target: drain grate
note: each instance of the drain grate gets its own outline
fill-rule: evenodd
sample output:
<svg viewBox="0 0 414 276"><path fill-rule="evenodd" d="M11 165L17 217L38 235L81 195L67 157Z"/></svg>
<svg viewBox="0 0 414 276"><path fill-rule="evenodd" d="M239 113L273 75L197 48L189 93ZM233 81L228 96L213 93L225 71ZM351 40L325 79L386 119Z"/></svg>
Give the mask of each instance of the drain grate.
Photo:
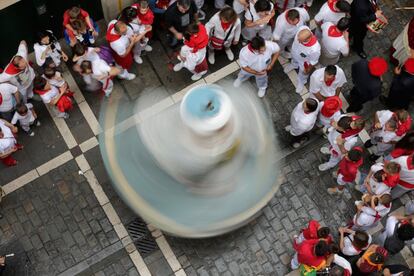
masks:
<svg viewBox="0 0 414 276"><path fill-rule="evenodd" d="M151 234L147 227L145 222L141 218L137 218L131 222L127 227L127 229L138 251L140 252L141 256L145 257L149 255L158 249L157 243Z"/></svg>

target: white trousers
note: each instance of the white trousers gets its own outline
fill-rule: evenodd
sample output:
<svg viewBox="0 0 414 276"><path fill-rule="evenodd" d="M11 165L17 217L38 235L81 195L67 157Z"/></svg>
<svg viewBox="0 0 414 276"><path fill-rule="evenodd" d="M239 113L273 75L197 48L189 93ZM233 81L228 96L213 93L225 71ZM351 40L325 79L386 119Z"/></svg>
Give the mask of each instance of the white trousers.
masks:
<svg viewBox="0 0 414 276"><path fill-rule="evenodd" d="M255 75L247 72L242 69L241 69L238 75L238 79L240 82L244 82L245 81L251 77L255 77L257 87L260 89L267 89L268 83L268 78L267 74L263 75Z"/></svg>
<svg viewBox="0 0 414 276"><path fill-rule="evenodd" d="M271 40L272 35L271 26L266 24L267 25L252 27L249 28L245 27L242 30L242 35L245 39L250 41L252 39L257 35L258 35L264 39L267 40Z"/></svg>
<svg viewBox="0 0 414 276"><path fill-rule="evenodd" d="M180 55L185 58L185 61L183 61L184 65L185 69L186 68L193 73L195 73L194 70L196 66L202 63L206 56L206 48L199 50L195 53L193 53L193 49L185 45L181 47L180 54Z"/></svg>
<svg viewBox="0 0 414 276"><path fill-rule="evenodd" d="M302 65L301 67L299 64L299 62L292 58L291 63L295 69L298 69L298 75L297 80L300 84L304 85L308 82L309 74L307 74L302 70L304 69Z"/></svg>

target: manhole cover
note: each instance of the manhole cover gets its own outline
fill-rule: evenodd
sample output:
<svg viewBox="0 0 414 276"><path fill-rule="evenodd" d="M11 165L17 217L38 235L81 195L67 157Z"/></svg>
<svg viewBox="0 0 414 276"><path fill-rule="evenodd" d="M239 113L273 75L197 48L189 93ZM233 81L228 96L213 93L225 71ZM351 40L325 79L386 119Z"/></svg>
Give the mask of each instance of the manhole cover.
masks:
<svg viewBox="0 0 414 276"><path fill-rule="evenodd" d="M127 229L133 241L141 255L144 257L149 255L158 249L157 243L155 241L147 227L145 222L140 218L136 218L135 220L130 223L127 227Z"/></svg>

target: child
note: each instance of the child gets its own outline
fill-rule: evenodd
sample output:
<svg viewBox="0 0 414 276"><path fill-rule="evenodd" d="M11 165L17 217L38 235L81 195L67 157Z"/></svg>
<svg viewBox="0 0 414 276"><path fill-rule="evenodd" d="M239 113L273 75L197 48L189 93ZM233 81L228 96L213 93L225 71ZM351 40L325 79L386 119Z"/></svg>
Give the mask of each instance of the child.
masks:
<svg viewBox="0 0 414 276"><path fill-rule="evenodd" d="M371 139L365 142L365 147L369 148L375 145L373 149L373 153L370 157L371 161L375 161L381 156L388 153L392 148L395 143L400 139L397 135L398 119L394 115L394 113L388 110L383 110L381 111L377 111L375 114L373 129L370 135Z"/></svg>
<svg viewBox="0 0 414 276"><path fill-rule="evenodd" d="M11 155L18 150L24 149L23 146L17 143L15 135L18 131L17 127L14 126L10 123L0 118L0 159L4 165L9 166L15 166L18 162Z"/></svg>
<svg viewBox="0 0 414 276"><path fill-rule="evenodd" d="M330 233L330 229L327 227L322 227L317 220L310 220L307 228L301 230L299 236L294 236L294 240L295 244L299 245L301 243L305 240L318 239L323 239L331 243L333 239Z"/></svg>
<svg viewBox="0 0 414 276"><path fill-rule="evenodd" d="M399 176L401 167L398 163L385 161L385 163L380 162L375 164L371 166L370 170L364 181L363 185L356 185L355 188L363 193L367 193L373 195L378 195L386 193L390 193L391 189L397 185L399 181ZM364 179L362 175L361 179Z"/></svg>
<svg viewBox="0 0 414 276"><path fill-rule="evenodd" d="M290 121L290 125L286 126L285 130L289 132L293 138L292 147L297 148L309 139L308 132L312 130L315 124L318 114L318 100L311 98L307 98L298 104L292 112Z"/></svg>
<svg viewBox="0 0 414 276"><path fill-rule="evenodd" d="M65 11L63 18L63 25L65 29L64 32L65 38L68 44L72 47L78 42L84 42L87 44L94 44L96 38L99 32L97 24L93 22L88 13L84 10L80 8L75 6ZM73 28L73 24L77 20L78 22L74 24L78 29L84 29L84 33L80 33Z"/></svg>
<svg viewBox="0 0 414 276"><path fill-rule="evenodd" d="M332 121L337 121L340 117L341 115L342 101L338 96L333 96L327 98L323 101L319 103L319 107L320 111L318 118L317 125L319 127L323 127L324 132L326 132L328 128L329 128Z"/></svg>
<svg viewBox="0 0 414 276"><path fill-rule="evenodd" d="M105 94L106 97L109 97L112 92L113 88L113 80L112 82L113 77L118 76L122 71L118 68L113 66L109 66L104 60L100 59L92 62L86 60L81 63L81 71L82 75L91 75L91 77L98 81L102 84L102 90Z"/></svg>
<svg viewBox="0 0 414 276"><path fill-rule="evenodd" d="M35 134L30 127L31 125L40 126L40 122L37 119L37 115L34 109L32 104L28 103L26 104L20 103L16 105L16 111L12 119L11 123L15 126L18 121L22 129L30 136L34 136Z"/></svg>
<svg viewBox="0 0 414 276"><path fill-rule="evenodd" d="M234 58L234 54L231 50L231 45L237 45L240 38L241 26L240 20L237 16L236 12L230 7L226 7L214 15L209 21L206 25L206 30L209 35L210 39L209 43L208 60L210 64L215 64L215 50L221 50L224 48L227 57L231 62Z"/></svg>
<svg viewBox="0 0 414 276"><path fill-rule="evenodd" d="M335 194L342 194L346 184L348 185L355 181L356 177L358 173L358 169L363 163L362 148L358 147L355 147L346 153L340 162L338 171L336 172L337 176L337 186L330 188L328 188L327 192L332 195Z"/></svg>
<svg viewBox="0 0 414 276"><path fill-rule="evenodd" d="M390 194L382 194L384 195L377 196L365 195L362 197L362 201L356 201L355 204L357 207L357 212L353 219L353 223L352 230L363 230L365 231L376 226L381 218L385 216L390 212L392 199Z"/></svg>
<svg viewBox="0 0 414 276"><path fill-rule="evenodd" d="M45 68L43 77L52 85L59 88L62 87L67 84L65 80L63 78L61 72L57 71L56 68Z"/></svg>
<svg viewBox="0 0 414 276"><path fill-rule="evenodd" d="M208 43L208 37L206 29L201 23L193 23L188 26L186 31L184 44L181 49L178 57L177 57L180 61L180 63L176 64L173 69L176 73L184 67L188 69L193 74L191 78L194 82L200 79L207 73L208 67L206 59L206 50Z"/></svg>
<svg viewBox="0 0 414 276"><path fill-rule="evenodd" d="M48 30L44 30L37 33L37 41L33 46L35 54L36 60L37 65L45 68L50 67L58 67L62 60L66 62L68 59L68 57L64 51L62 51L60 43L54 35L52 31Z"/></svg>
<svg viewBox="0 0 414 276"><path fill-rule="evenodd" d="M74 94L68 90L66 85L59 88L53 86L44 78L40 76L37 76L34 81L34 92L39 94L43 102L52 106L57 116L57 117L66 119L69 118L69 114L65 112L73 108L72 101L70 97Z"/></svg>
<svg viewBox="0 0 414 276"><path fill-rule="evenodd" d="M358 140L357 136L359 132L363 130L365 125L365 121L361 117L357 116L350 116L344 115L336 122L332 122L331 127L328 134L328 139L330 143L330 147L323 147L320 149L321 153L330 155L330 158L328 162L322 164L318 167L320 171L325 171L336 166L342 159L344 155L352 148L354 147Z"/></svg>
<svg viewBox="0 0 414 276"><path fill-rule="evenodd" d="M271 26L268 24L275 14L274 5L271 1L267 0L259 0L255 1L249 1L249 5L245 13L245 26L242 30L242 34L243 38L247 41L251 41L254 37L259 36L266 40L271 40L272 34L271 30Z"/></svg>
<svg viewBox="0 0 414 276"><path fill-rule="evenodd" d="M266 94L266 90L268 85L268 78L267 74L271 71L279 55L280 48L276 43L269 41L265 41L262 37L256 36L252 40L249 44L242 48L239 55L240 60L239 63L241 67L238 77L233 84L236 87L240 87L241 83L254 76L256 80L256 84L258 88L258 95L261 99Z"/></svg>

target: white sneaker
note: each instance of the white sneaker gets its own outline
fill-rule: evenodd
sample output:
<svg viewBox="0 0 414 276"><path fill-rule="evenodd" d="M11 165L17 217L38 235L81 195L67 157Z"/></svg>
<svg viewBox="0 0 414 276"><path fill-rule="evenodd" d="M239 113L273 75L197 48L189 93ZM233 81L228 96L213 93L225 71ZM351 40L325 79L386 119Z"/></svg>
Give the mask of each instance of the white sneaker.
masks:
<svg viewBox="0 0 414 276"><path fill-rule="evenodd" d="M122 76L118 75L118 78L126 80L131 80L135 78L136 76L136 75L132 73L129 73L124 76Z"/></svg>
<svg viewBox="0 0 414 276"><path fill-rule="evenodd" d="M287 73L285 74L289 73L289 72L294 70L295 68L292 63L287 64L284 68L284 73Z"/></svg>
<svg viewBox="0 0 414 276"><path fill-rule="evenodd" d="M149 45L147 44L144 48L144 49L146 52L150 52L154 49Z"/></svg>
<svg viewBox="0 0 414 276"><path fill-rule="evenodd" d="M333 188L328 188L327 191L328 194L332 195L339 194L343 194L344 190L340 190L336 187L331 187Z"/></svg>
<svg viewBox="0 0 414 276"><path fill-rule="evenodd" d="M228 49L225 49L225 54L226 52L227 58L231 61L235 60L234 59L234 55L231 49L230 48L226 48Z"/></svg>
<svg viewBox="0 0 414 276"><path fill-rule="evenodd" d="M290 132L291 128L291 125L287 125L285 128L285 131Z"/></svg>
<svg viewBox="0 0 414 276"><path fill-rule="evenodd" d="M213 50L209 50L208 55L208 61L210 64L214 64L215 62L215 54Z"/></svg>
<svg viewBox="0 0 414 276"><path fill-rule="evenodd" d="M177 72L181 70L183 68L184 64L185 63L181 62L177 64L173 67L173 69L176 73Z"/></svg>
<svg viewBox="0 0 414 276"><path fill-rule="evenodd" d="M39 126L41 126L41 122L39 121L38 120L36 124L37 128Z"/></svg>
<svg viewBox="0 0 414 276"><path fill-rule="evenodd" d="M330 154L330 151L328 147L323 147L319 149L321 150L319 151L323 154L327 154L326 155Z"/></svg>
<svg viewBox="0 0 414 276"><path fill-rule="evenodd" d="M134 59L137 64L142 64L143 62L142 58L139 56L134 56Z"/></svg>
<svg viewBox="0 0 414 276"><path fill-rule="evenodd" d="M296 90L296 93L301 94L304 88L304 84L303 84L299 82L298 82L295 92Z"/></svg>
<svg viewBox="0 0 414 276"><path fill-rule="evenodd" d="M318 167L319 170L321 171L325 171L331 168L328 163L322 163L324 164L320 164Z"/></svg>
<svg viewBox="0 0 414 276"><path fill-rule="evenodd" d="M242 83L238 77L233 83L233 86L237 88L238 87L240 87Z"/></svg>
<svg viewBox="0 0 414 276"><path fill-rule="evenodd" d="M259 98L263 98L264 97L266 93L266 89L264 88L259 88L258 91L258 96Z"/></svg>
<svg viewBox="0 0 414 276"><path fill-rule="evenodd" d="M196 81L202 78L202 76L206 74L207 72L207 70L204 71L199 73L197 73L193 74L191 78L193 81Z"/></svg>
<svg viewBox="0 0 414 276"><path fill-rule="evenodd" d="M204 20L206 16L205 12L200 9L198 12L198 20L200 21Z"/></svg>

